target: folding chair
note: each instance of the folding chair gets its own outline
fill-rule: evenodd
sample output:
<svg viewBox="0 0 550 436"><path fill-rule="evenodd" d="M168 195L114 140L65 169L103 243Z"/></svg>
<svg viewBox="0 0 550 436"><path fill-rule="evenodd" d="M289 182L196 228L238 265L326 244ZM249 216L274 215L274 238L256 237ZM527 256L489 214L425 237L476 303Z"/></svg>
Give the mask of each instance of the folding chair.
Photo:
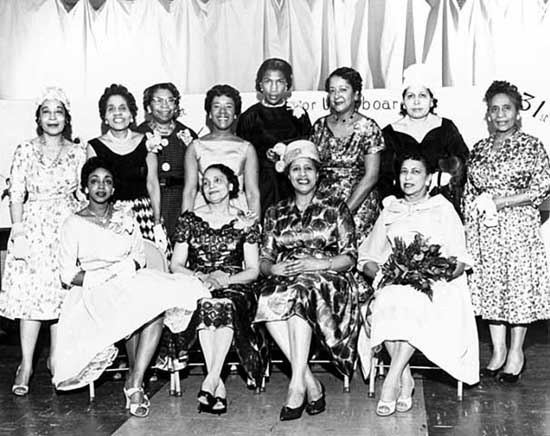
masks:
<svg viewBox="0 0 550 436"><path fill-rule="evenodd" d="M148 268L164 272L168 272L168 265L167 260L163 252L152 242L148 240L144 239L143 240L146 262L145 268ZM89 385L89 400L92 401L95 399L95 388L93 380ZM105 370L105 372L115 372L128 371L128 368L110 368Z"/></svg>

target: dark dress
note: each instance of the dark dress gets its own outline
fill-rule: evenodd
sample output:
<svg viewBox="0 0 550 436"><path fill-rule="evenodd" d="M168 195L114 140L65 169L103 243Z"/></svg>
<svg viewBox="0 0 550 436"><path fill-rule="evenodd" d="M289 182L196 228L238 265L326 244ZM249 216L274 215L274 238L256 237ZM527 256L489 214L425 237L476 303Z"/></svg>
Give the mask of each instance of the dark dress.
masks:
<svg viewBox="0 0 550 436"><path fill-rule="evenodd" d="M441 126L435 128L428 132L420 143L413 137L408 134L394 130L391 124L386 126L382 131L384 137L386 148L382 155L382 159L378 187L382 198L391 195L402 197L398 182L398 175L395 168L396 163L403 155L411 153L420 153L425 156L430 166L434 169L442 169L441 166L446 164L440 160L448 159L453 156L458 158L462 164L463 170L452 179L450 185L439 189L438 193L443 194L453 205L462 218L460 205L466 180L465 173L465 166L469 155L469 151L460 133L454 123L450 119L442 118Z"/></svg>
<svg viewBox="0 0 550 436"><path fill-rule="evenodd" d="M274 163L267 156L267 150L279 142L288 143L297 139L304 139L308 137L311 129L311 123L308 115L304 110L299 116L295 116L291 107L287 106L277 107L267 107L258 102L240 116L236 131L238 136L252 143L257 153L259 164L259 183L261 207L263 216L268 207L289 196L292 190L286 176L275 171Z"/></svg>
<svg viewBox="0 0 550 436"><path fill-rule="evenodd" d="M360 303L357 285L351 270L344 272L328 270L301 273L293 276L273 276L264 280L260 287L260 294L255 322L264 322L284 320L296 315L307 321L311 326L322 347L327 350L339 371L351 377L356 356L358 334L361 327ZM264 233L260 259L275 263L290 259L297 259L304 256L312 256L321 258L339 255L347 255L355 262L357 258L357 253L353 219L345 203L339 199L325 197L318 193L307 208L301 213L296 206L293 199L284 200L268 209L264 221Z"/></svg>
<svg viewBox="0 0 550 436"><path fill-rule="evenodd" d="M111 165L117 177L115 191L112 197L114 201L121 201L131 203L137 222L138 221L141 233L144 238L155 242L153 229L154 225L154 216L152 207L147 188L147 178L148 170L146 160L148 152L145 143L146 139L144 135L142 140L134 150L127 154L121 155L114 152L100 140L96 138L89 141L90 146L94 149L96 155Z"/></svg>
<svg viewBox="0 0 550 436"><path fill-rule="evenodd" d="M161 191L161 214L167 229L168 235L172 235L182 208L182 194L184 182L184 156L190 141L197 138L196 133L191 129L176 120L174 131L169 135L161 137L168 140L168 145L158 152L158 172ZM142 134L154 133L148 122L143 122L136 130Z"/></svg>
<svg viewBox="0 0 550 436"><path fill-rule="evenodd" d="M262 329L251 324L256 312L257 300L253 285L231 284L229 288L212 290L212 298L200 300L198 306L186 330L176 335L164 333L156 366L167 368L167 357L175 358L176 366L183 367L186 363L188 351L195 341L198 329L206 328L231 327L234 331L234 345L240 361L248 375L259 387L267 362L267 348ZM243 220L235 219L218 229L212 228L207 222L190 211L185 211L179 219L174 235L173 243L188 243L188 268L196 272L207 274L217 270L232 274L242 271L244 258L243 245L246 243L255 244L260 242L260 231L258 223L248 227L242 226ZM167 314L167 318L173 315Z"/></svg>

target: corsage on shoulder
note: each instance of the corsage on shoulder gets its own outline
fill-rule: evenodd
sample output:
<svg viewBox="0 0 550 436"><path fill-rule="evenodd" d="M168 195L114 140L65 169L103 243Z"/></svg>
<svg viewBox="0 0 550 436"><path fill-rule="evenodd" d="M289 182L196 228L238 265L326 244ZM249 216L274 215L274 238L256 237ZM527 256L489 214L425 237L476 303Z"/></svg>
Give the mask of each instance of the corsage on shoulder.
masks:
<svg viewBox="0 0 550 436"><path fill-rule="evenodd" d="M287 147L287 145L281 142L277 143L271 148L267 150L266 154L269 159L275 163L275 170L280 173L284 172L286 165L284 158Z"/></svg>
<svg viewBox="0 0 550 436"><path fill-rule="evenodd" d="M118 234L125 232L131 235L135 229L137 223L135 219L134 213L132 209L132 205L128 203L118 201L113 206L113 210L111 219L109 225L109 229L113 231Z"/></svg>
<svg viewBox="0 0 550 436"><path fill-rule="evenodd" d="M296 118L300 118L305 114L305 110L302 103L297 101L289 100L287 100L286 105L287 110L288 110L292 111L292 115Z"/></svg>
<svg viewBox="0 0 550 436"><path fill-rule="evenodd" d="M176 133L177 138L181 141L187 146L193 141L193 138L188 128L183 130L181 130Z"/></svg>
<svg viewBox="0 0 550 436"><path fill-rule="evenodd" d="M154 133L146 132L146 147L149 152L157 153L161 150L168 145L168 140L162 137L159 133L155 131Z"/></svg>

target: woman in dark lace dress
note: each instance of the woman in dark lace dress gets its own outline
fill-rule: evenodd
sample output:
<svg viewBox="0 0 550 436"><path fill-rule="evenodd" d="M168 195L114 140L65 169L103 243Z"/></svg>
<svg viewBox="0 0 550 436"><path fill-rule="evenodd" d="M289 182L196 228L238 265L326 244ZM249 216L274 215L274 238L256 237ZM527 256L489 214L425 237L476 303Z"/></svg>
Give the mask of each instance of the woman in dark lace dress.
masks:
<svg viewBox="0 0 550 436"><path fill-rule="evenodd" d="M226 409L226 389L220 375L226 356L233 341L239 358L248 376L258 384L264 372L267 352L263 339L252 323L256 310L256 296L250 285L257 277L259 272L258 247L260 232L258 223L247 218L242 211L231 206L229 200L239 193L238 180L232 170L221 164L213 164L204 172L202 190L206 204L193 212L187 211L180 216L173 240L175 244L171 265L172 272L193 271L211 290L212 298L201 300L188 326L168 348L162 347L160 351L161 359L171 355L183 356L198 336L206 364L207 373L198 395L199 409L213 413L224 413ZM165 324L175 325L182 313L176 309L167 312Z"/></svg>

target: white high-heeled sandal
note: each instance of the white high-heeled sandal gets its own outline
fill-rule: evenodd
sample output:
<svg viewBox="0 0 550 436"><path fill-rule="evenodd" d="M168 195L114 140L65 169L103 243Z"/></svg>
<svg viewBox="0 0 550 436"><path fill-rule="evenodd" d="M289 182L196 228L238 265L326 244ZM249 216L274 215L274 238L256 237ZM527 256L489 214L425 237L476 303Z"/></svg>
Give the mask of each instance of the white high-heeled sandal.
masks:
<svg viewBox="0 0 550 436"><path fill-rule="evenodd" d="M143 418L147 417L149 413L150 403L149 399L146 396L142 387L138 388L135 387L131 388L122 388L126 399L126 403L125 408L134 416L138 417ZM134 403L130 400L133 394L140 392L143 394L143 400L138 403Z"/></svg>

